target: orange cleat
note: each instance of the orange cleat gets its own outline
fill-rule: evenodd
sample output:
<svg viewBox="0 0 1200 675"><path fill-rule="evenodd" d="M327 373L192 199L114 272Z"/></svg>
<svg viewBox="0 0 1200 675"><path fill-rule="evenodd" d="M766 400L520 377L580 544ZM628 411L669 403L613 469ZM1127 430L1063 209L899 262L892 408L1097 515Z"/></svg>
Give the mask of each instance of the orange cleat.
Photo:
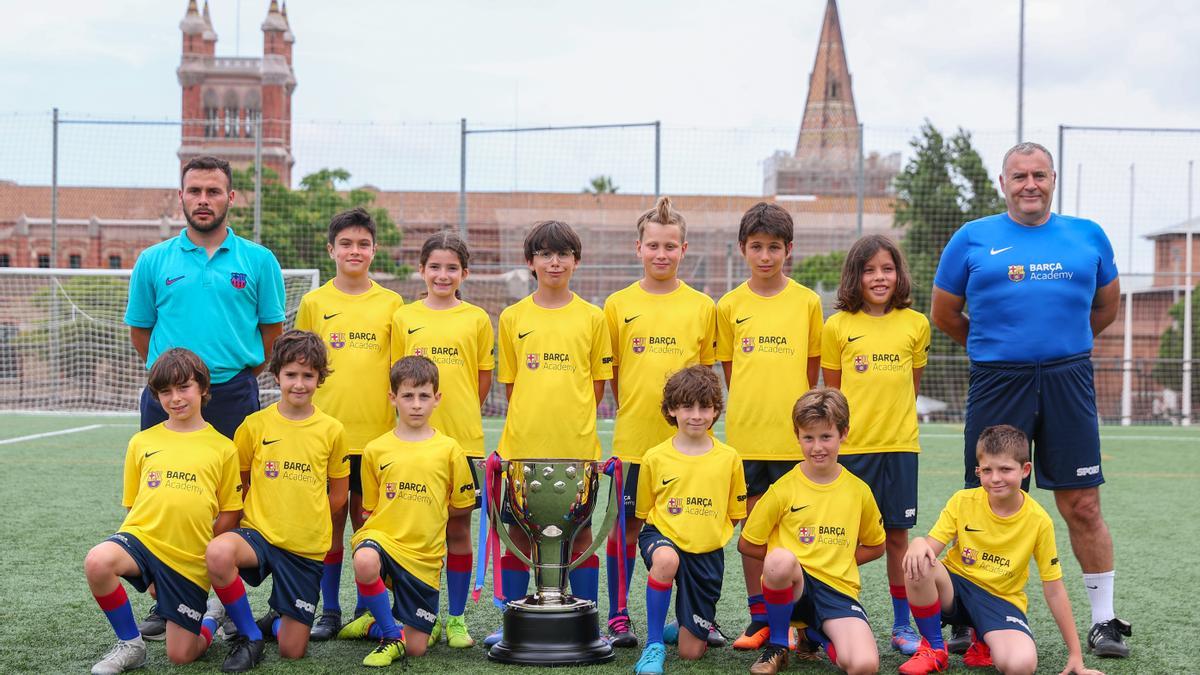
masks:
<svg viewBox="0 0 1200 675"><path fill-rule="evenodd" d="M899 672L903 675L927 675L931 673L946 671L949 667L948 652L944 649L933 649L923 637L916 653L906 662L899 666Z"/></svg>
<svg viewBox="0 0 1200 675"><path fill-rule="evenodd" d="M976 633L972 629L972 643L964 655L963 660L966 666L980 668L994 666L990 653L990 649L985 642L980 639Z"/></svg>

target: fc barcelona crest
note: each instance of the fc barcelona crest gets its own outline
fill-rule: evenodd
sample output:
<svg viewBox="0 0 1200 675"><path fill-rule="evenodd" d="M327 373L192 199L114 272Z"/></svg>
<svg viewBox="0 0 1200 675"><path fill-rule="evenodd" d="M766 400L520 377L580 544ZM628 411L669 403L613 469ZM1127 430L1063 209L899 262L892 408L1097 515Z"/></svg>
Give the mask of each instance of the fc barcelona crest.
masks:
<svg viewBox="0 0 1200 675"><path fill-rule="evenodd" d="M669 498L667 504L667 510L672 515L679 515L682 511L682 500L679 498Z"/></svg>
<svg viewBox="0 0 1200 675"><path fill-rule="evenodd" d="M633 337L632 340L632 351L637 354L643 353L645 350L645 338L641 337Z"/></svg>
<svg viewBox="0 0 1200 675"><path fill-rule="evenodd" d="M741 348L744 353L750 353L754 351L754 342L752 337L743 337L741 341Z"/></svg>
<svg viewBox="0 0 1200 675"><path fill-rule="evenodd" d="M869 367L869 362L866 355L856 355L854 358L854 370L859 373L865 373Z"/></svg>
<svg viewBox="0 0 1200 675"><path fill-rule="evenodd" d="M961 558L964 564L969 566L976 564L976 558L975 551L970 548L964 547L961 552Z"/></svg>
<svg viewBox="0 0 1200 675"><path fill-rule="evenodd" d="M340 332L332 332L329 337L331 349L340 349L344 347L346 343L345 340L345 334Z"/></svg>
<svg viewBox="0 0 1200 675"><path fill-rule="evenodd" d="M1008 268L1008 278L1014 282L1021 282L1025 277L1025 269L1024 265L1010 265Z"/></svg>
<svg viewBox="0 0 1200 675"><path fill-rule="evenodd" d="M268 478L275 479L279 474L279 467L277 461L266 461L264 464L264 475Z"/></svg>
<svg viewBox="0 0 1200 675"><path fill-rule="evenodd" d="M385 494L388 499L394 499L397 493L396 488L396 483L392 482L387 482L385 485Z"/></svg>
<svg viewBox="0 0 1200 675"><path fill-rule="evenodd" d="M536 353L527 354L526 363L528 369L532 370L536 370L539 368L540 364L538 356Z"/></svg>
<svg viewBox="0 0 1200 675"><path fill-rule="evenodd" d="M424 348L416 347L413 351L413 355L418 356L425 356L425 352Z"/></svg>
<svg viewBox="0 0 1200 675"><path fill-rule="evenodd" d="M801 543L806 544L811 544L815 539L812 528L808 527L801 527L798 531L798 538Z"/></svg>
<svg viewBox="0 0 1200 675"><path fill-rule="evenodd" d="M247 277L245 273L231 272L231 283L234 288L240 290L245 288L247 284Z"/></svg>
<svg viewBox="0 0 1200 675"><path fill-rule="evenodd" d="M157 488L161 483L161 471L150 471L147 476L147 486L150 488Z"/></svg>

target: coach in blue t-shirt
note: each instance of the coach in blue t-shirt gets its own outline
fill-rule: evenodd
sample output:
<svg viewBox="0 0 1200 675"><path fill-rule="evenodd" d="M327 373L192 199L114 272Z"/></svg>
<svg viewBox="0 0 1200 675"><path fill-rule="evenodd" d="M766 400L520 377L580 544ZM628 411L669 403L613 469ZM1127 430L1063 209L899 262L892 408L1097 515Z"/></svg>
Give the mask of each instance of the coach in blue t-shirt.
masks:
<svg viewBox="0 0 1200 675"><path fill-rule="evenodd" d="M229 163L216 157L200 157L191 160L182 168L180 199L187 226L178 236L148 248L140 254L133 269L125 321L129 325L132 344L149 367L165 349L182 346L198 354L208 366L212 378L211 399L203 408L203 417L221 433L231 438L245 416L259 409L257 377L283 327L285 294L280 266L270 250L235 235L224 223L234 196ZM167 419L157 397L144 388L140 401L141 427L145 429Z"/></svg>
<svg viewBox="0 0 1200 675"><path fill-rule="evenodd" d="M1005 153L1000 183L1006 199L1007 212L966 223L953 235L943 252L934 281L932 317L938 328L966 347L971 366L965 424L966 487L979 486L975 447L980 431L994 424L1010 424L1023 430L1033 443L1034 471L1038 487L1055 491L1056 503L1068 526L1073 549L1082 568L1094 619L1088 639L1090 649L1098 655L1124 657L1130 652L1122 637L1130 633L1128 623L1116 618L1113 608L1113 544L1100 508L1099 486L1103 483L1098 422L1090 354L1094 338L1115 319L1120 295L1118 274L1109 241L1097 222L1050 213L1056 176L1051 155L1042 145L1026 142Z"/></svg>

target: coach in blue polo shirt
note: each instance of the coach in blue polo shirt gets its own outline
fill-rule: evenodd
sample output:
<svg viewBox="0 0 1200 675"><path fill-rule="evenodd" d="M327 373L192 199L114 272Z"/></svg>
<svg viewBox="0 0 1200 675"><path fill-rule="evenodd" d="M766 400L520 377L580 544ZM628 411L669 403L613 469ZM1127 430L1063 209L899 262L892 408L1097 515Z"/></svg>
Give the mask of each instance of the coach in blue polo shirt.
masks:
<svg viewBox="0 0 1200 675"><path fill-rule="evenodd" d="M977 487L975 444L982 429L994 424L1010 424L1023 430L1032 441L1035 477L1039 488L1054 490L1057 506L1068 526L1072 548L1081 566L1092 610L1093 625L1088 637L1089 649L1098 655L1124 657L1130 652L1122 637L1130 634L1129 624L1115 617L1113 606L1113 543L1101 512L1099 486L1103 483L1098 422L1090 354L1094 337L1115 320L1120 296L1118 273L1110 243L1097 222L1050 213L1056 176L1051 155L1042 145L1020 142L1005 154L999 180L1007 202L1007 212L966 223L953 235L943 252L934 281L932 317L938 328L966 347L971 366L965 424L966 487Z"/></svg>
<svg viewBox="0 0 1200 675"><path fill-rule="evenodd" d="M211 400L203 407L203 418L229 438L247 415L259 409L257 375L283 329L285 296L281 269L274 255L266 248L237 236L224 222L234 197L229 163L216 157L200 157L190 160L182 169L180 199L187 226L178 236L148 248L140 254L133 269L125 321L129 325L132 344L149 367L165 349L182 346L197 353L209 368L212 380ZM166 415L156 397L144 388L140 403L142 430L166 420Z"/></svg>

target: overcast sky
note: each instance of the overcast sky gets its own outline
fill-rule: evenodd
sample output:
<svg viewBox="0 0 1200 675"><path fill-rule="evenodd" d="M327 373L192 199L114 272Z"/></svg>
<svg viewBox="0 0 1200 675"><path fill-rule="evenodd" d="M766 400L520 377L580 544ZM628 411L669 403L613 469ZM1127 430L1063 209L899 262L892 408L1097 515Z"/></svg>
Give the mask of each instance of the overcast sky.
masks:
<svg viewBox="0 0 1200 675"><path fill-rule="evenodd" d="M457 185L457 119L467 117L473 126L661 121L666 129L699 128L690 136L680 131L664 140L664 190L753 192L761 184L761 160L773 149L792 149L801 116L826 0L739 1L477 2L328 2L291 0L288 13L295 38L295 120L435 124L428 133L432 159L406 144L404 152L428 168L397 173L382 160L353 167L355 175L387 187L454 189ZM867 149L901 150L925 117L947 131L961 126L974 132L991 170L1015 134L1019 0L842 0L839 7L859 117L868 128ZM1200 5L1189 0L1028 0L1026 21L1026 137L1056 147L1057 125L1200 126L1200 48ZM185 0L56 0L40 3L0 0L0 113L41 113L56 105L68 115L178 119L181 93L176 78ZM218 55L261 55L266 0L211 0ZM1130 138L1079 140L1094 147L1067 153L1064 169L1091 152L1116 157L1114 167L1083 169L1082 195L1107 213L1125 208L1112 193L1127 189ZM376 153L383 144L374 136L344 139L324 125L320 139L297 127L297 173L331 162L322 153L361 143ZM537 169L500 157L478 184L483 189L525 188ZM651 172L622 168L618 156L638 153L618 144L609 171L631 190L646 190ZM704 146L745 171L735 177L708 167L719 159L685 153L679 145ZM31 149L43 141L15 139L8 133L10 150ZM161 140L173 152L179 132L168 129ZM148 150L168 164L174 159L156 145ZM1178 140L1154 138L1151 143L1174 148ZM1186 191L1181 177L1171 199ZM1069 208L1075 181L1067 176ZM1192 137L1187 153L1200 154Z"/></svg>

